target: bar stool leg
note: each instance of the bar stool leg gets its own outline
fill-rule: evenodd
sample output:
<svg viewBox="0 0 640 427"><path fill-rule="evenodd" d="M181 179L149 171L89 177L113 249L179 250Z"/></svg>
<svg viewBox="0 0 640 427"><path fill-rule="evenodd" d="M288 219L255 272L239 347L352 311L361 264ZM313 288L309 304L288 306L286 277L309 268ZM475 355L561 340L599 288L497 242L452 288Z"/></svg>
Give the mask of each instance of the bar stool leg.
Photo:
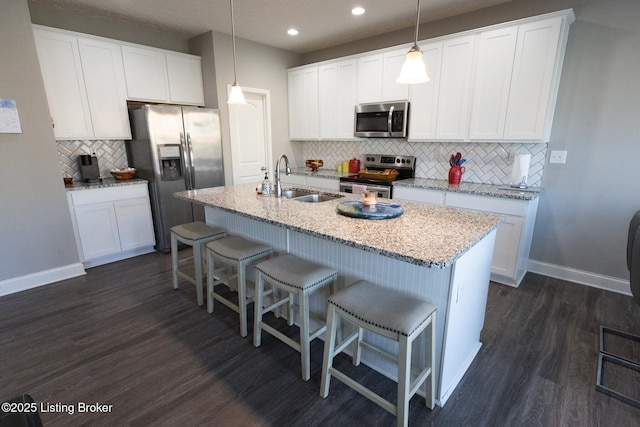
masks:
<svg viewBox="0 0 640 427"><path fill-rule="evenodd" d="M303 380L308 381L310 378L310 344L309 337L310 333L309 308L309 294L301 290L298 295L299 302L300 330L299 332L300 336L301 362Z"/></svg>
<svg viewBox="0 0 640 427"><path fill-rule="evenodd" d="M247 330L247 316L246 285L246 267L240 263L241 265L238 266L238 303L240 322L240 333L242 337L246 337L248 333Z"/></svg>
<svg viewBox="0 0 640 427"><path fill-rule="evenodd" d="M261 324L263 313L263 303L264 281L261 271L257 271L256 286L256 292L254 304L254 338L253 342L255 347L259 347L261 344L261 335L262 331Z"/></svg>
<svg viewBox="0 0 640 427"><path fill-rule="evenodd" d="M362 352L360 344L362 342L363 334L363 328L353 325L357 330L357 337L354 341L352 351L353 357L352 362L354 366L359 366L361 361L361 356Z"/></svg>
<svg viewBox="0 0 640 427"><path fill-rule="evenodd" d="M399 427L408 427L409 398L411 379L410 380L411 366L411 354L412 342L405 336L400 334L399 341L398 380L397 425Z"/></svg>
<svg viewBox="0 0 640 427"><path fill-rule="evenodd" d="M324 399L328 396L330 385L331 368L332 368L335 346L336 332L338 323L336 313L335 305L329 304L327 316L327 327L324 347L323 364L321 382L320 396Z"/></svg>
<svg viewBox="0 0 640 427"><path fill-rule="evenodd" d="M202 254L202 245L194 242L193 248L195 275L197 295L197 301L199 306L203 306L203 281Z"/></svg>
<svg viewBox="0 0 640 427"><path fill-rule="evenodd" d="M211 252L207 250L207 265L208 269L207 280L207 313L214 313L214 299L212 294L214 287L214 261L213 256Z"/></svg>
<svg viewBox="0 0 640 427"><path fill-rule="evenodd" d="M171 233L171 251L173 279L173 288L178 290L178 272L177 274L178 266L178 242L176 237Z"/></svg>
<svg viewBox="0 0 640 427"><path fill-rule="evenodd" d="M434 352L435 346L435 326L436 318L434 313L431 317L431 324L425 329L425 362L431 370L429 376L425 382L425 404L429 409L433 410L435 404L434 400L435 396L434 368L435 362L435 356Z"/></svg>

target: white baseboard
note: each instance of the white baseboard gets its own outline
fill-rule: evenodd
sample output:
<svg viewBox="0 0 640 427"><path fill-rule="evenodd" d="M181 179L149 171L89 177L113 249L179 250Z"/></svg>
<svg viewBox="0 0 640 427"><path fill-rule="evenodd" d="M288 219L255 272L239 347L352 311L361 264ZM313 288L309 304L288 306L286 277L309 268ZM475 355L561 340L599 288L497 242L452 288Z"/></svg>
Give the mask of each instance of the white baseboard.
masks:
<svg viewBox="0 0 640 427"><path fill-rule="evenodd" d="M533 260L528 260L528 271L539 274L593 287L607 290L627 295L631 295L630 285L629 281L613 277L562 266Z"/></svg>
<svg viewBox="0 0 640 427"><path fill-rule="evenodd" d="M86 274L82 263L75 263L48 270L46 270L6 280L0 282L0 297L25 290L41 286Z"/></svg>

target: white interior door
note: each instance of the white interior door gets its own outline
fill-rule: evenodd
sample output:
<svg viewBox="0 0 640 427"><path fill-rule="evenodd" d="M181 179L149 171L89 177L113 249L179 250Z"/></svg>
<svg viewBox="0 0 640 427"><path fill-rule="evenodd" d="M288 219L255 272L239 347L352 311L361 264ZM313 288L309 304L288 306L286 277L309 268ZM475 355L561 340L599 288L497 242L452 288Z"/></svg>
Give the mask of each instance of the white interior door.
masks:
<svg viewBox="0 0 640 427"><path fill-rule="evenodd" d="M269 91L257 89L243 88L247 105L229 105L229 113L233 184L258 183L263 179L264 175L261 169L264 165L270 171L272 162Z"/></svg>

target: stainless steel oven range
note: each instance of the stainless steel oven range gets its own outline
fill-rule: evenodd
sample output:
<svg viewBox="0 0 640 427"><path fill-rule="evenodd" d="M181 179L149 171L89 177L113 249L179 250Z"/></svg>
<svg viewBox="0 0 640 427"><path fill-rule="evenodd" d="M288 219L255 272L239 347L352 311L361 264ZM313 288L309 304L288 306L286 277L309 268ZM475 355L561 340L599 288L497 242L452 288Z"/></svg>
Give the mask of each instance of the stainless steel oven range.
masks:
<svg viewBox="0 0 640 427"><path fill-rule="evenodd" d="M415 170L416 158L412 156L384 155L373 154L365 154L362 167L370 171L383 171L387 169L394 169L399 172L394 181L411 178L415 177ZM353 193L353 184L366 187L366 191L376 191L381 198L393 198L393 181L389 181L385 179L363 179L358 173L345 176L340 178L340 192Z"/></svg>

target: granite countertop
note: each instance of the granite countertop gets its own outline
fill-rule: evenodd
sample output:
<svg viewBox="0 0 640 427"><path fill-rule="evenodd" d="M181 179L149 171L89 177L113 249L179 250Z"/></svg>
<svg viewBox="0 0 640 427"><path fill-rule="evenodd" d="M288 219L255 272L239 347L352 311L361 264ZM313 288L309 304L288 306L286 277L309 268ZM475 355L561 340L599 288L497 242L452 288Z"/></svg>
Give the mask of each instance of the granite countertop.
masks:
<svg viewBox="0 0 640 427"><path fill-rule="evenodd" d="M117 180L113 178L103 178L102 181L89 182L79 181L74 180L71 184L65 184L65 189L68 191L85 190L89 189L104 188L119 186L141 184L149 182L147 180L138 178L134 178L129 180Z"/></svg>
<svg viewBox="0 0 640 427"><path fill-rule="evenodd" d="M542 188L530 188L525 191L516 189L505 189L508 185L481 184L477 183L463 182L459 185L450 185L447 180L443 180L424 178L414 178L392 182L395 187L408 187L470 194L524 200L532 200L538 197L543 190ZM338 180L340 177L351 175L348 173L340 173L335 170L319 168L318 172L313 172L308 168L292 168L292 174L297 175L314 176L324 178L330 178Z"/></svg>
<svg viewBox="0 0 640 427"><path fill-rule="evenodd" d="M344 193L344 198L318 203L306 203L284 198L266 197L257 194L253 184L244 184L179 192L174 194L177 198L239 214L256 220L286 228L397 259L417 265L443 268L448 266L494 229L505 218L500 215L461 209L449 208L403 201L399 203L405 212L397 218L381 220L368 220L343 216L336 212L337 204L347 200L356 200L360 197ZM392 203L386 199L379 199L380 203Z"/></svg>

